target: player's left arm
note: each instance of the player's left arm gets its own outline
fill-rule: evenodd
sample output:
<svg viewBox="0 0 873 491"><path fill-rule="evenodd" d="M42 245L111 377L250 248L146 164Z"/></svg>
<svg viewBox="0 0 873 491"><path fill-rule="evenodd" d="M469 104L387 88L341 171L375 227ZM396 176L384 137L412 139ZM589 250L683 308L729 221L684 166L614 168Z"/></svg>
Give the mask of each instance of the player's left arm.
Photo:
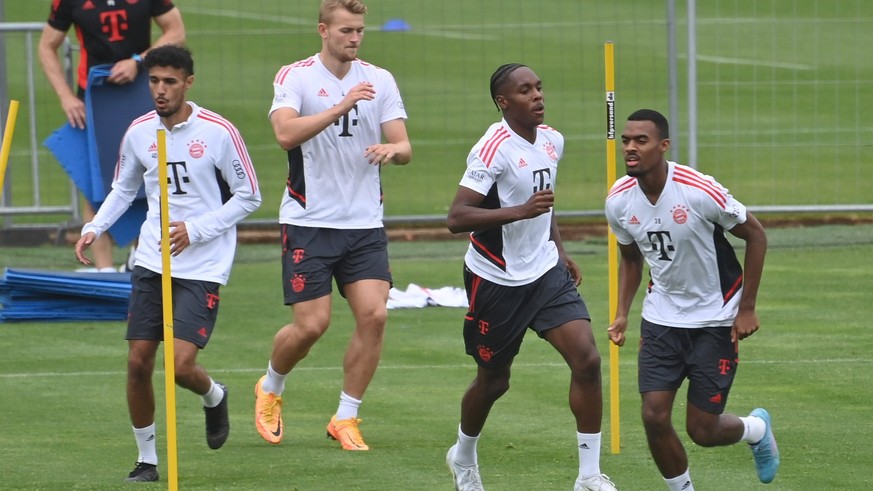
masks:
<svg viewBox="0 0 873 491"><path fill-rule="evenodd" d="M259 208L262 200L258 182L253 165L241 136L235 128L230 128L223 149L215 165L229 189L231 196L222 206L210 212L195 218L187 220L183 231L187 234L187 239L192 244L209 241L221 235Z"/></svg>
<svg viewBox="0 0 873 491"><path fill-rule="evenodd" d="M566 266L574 280L577 287L581 284L582 278L582 274L579 267L565 251L563 245L555 213L553 212L551 217L550 238L556 245L560 259Z"/></svg>
<svg viewBox="0 0 873 491"><path fill-rule="evenodd" d="M745 241L746 245L744 261L743 286L738 313L733 325L731 335L734 342L744 339L758 330L759 326L759 320L756 313L756 305L757 295L762 276L764 263L767 247L767 240L766 233L762 225L752 213L747 211L745 222L735 226L729 230L731 234Z"/></svg>
<svg viewBox="0 0 873 491"><path fill-rule="evenodd" d="M365 150L365 156L368 160L370 164L383 166L388 164L403 165L409 163L412 157L412 150L407 131L404 119L400 118L382 123L381 128L386 142L369 146Z"/></svg>

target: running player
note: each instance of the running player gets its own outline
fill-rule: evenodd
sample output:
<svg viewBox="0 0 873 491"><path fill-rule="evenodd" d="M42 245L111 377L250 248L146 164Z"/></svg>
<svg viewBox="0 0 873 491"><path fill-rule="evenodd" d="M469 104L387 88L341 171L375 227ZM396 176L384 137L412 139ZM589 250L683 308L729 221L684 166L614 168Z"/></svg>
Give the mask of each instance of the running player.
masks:
<svg viewBox="0 0 873 491"><path fill-rule="evenodd" d="M204 348L213 334L219 306L219 286L227 283L236 247L236 224L259 207L261 198L256 175L241 135L231 123L219 115L186 100L186 93L194 81L193 61L189 50L171 44L150 50L144 61L156 110L134 120L123 138L120 157L112 190L92 221L86 224L76 245L76 256L83 265L91 262L83 253L128 207L144 183L148 202L147 218L142 228L133 273L127 336L129 342L127 392L128 407L139 454L135 467L128 477L128 481L158 481L157 465L154 391L152 381L157 348L163 338L161 222L156 135L157 130L166 130L171 265L176 383L202 397L206 420L206 440L210 448L219 449L228 437L229 427L226 387L214 381L196 361L199 350Z"/></svg>
<svg viewBox="0 0 873 491"><path fill-rule="evenodd" d="M456 445L451 446L446 458L458 491L482 490L477 453L478 440L492 406L509 388L511 367L528 327L551 344L562 356L570 368L570 408L576 420L579 472L574 489L614 491L616 486L600 471L602 396L599 353L596 348L587 308L577 289L582 277L577 264L565 253L553 209L558 162L563 154L564 138L556 129L544 125L544 103L542 81L528 66L509 63L498 68L490 81L491 97L504 117L500 122L492 124L468 155L466 170L449 211L447 222L452 233L472 231L465 259L464 278L469 305L463 327L466 351L478 364L477 374L461 400L461 416Z"/></svg>
<svg viewBox="0 0 873 491"><path fill-rule="evenodd" d="M344 378L337 410L327 425L327 435L340 442L344 450L369 450L360 432L358 410L379 362L387 314L386 304L392 279L387 258L387 238L383 225L381 167L391 164L402 165L410 161L412 152L405 125L406 113L394 78L388 71L357 59L364 32L365 5L359 0L322 0L317 31L323 40L320 53L281 68L274 79L274 99L269 115L278 144L287 152L288 180L280 210L284 303L292 306L293 322L282 327L276 334L266 374L256 384L255 424L258 432L268 443L279 444L285 433L281 413L286 377L328 329L331 318L332 280L351 308L356 324L343 362Z"/></svg>
<svg viewBox="0 0 873 491"><path fill-rule="evenodd" d="M610 339L620 346L624 344L629 309L641 281L644 261L648 264L651 276L643 306L639 360L639 389L642 396L642 416L651 453L670 491L693 491L687 456L672 424L672 409L676 393L685 378L689 380L685 426L694 443L708 447L747 442L751 448L760 482L772 482L779 465L779 452L772 432L770 415L763 408L754 409L747 418L724 413L738 363L738 342L758 331L759 323L755 308L767 245L766 233L758 220L717 181L691 168L664 159L670 144L667 119L655 110L641 109L630 115L621 137L627 175L617 180L606 199L606 216L620 247L619 292L615 321L608 328ZM723 232L727 231L746 242L743 268Z"/></svg>

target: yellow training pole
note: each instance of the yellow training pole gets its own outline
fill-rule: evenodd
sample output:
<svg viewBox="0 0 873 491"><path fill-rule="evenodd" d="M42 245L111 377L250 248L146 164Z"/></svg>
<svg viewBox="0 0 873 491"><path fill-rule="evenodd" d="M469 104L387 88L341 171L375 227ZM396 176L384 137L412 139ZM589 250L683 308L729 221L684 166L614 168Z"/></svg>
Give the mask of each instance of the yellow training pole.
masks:
<svg viewBox="0 0 873 491"><path fill-rule="evenodd" d="M610 41L604 44L605 64L606 113L607 119L606 145L607 153L607 171L607 193L616 179L615 104L614 44ZM610 419L611 451L614 455L620 453L619 378L619 346L610 342L610 354L609 358L610 368ZM618 281L617 274L617 242L614 234L608 229L608 256L609 320L610 324L614 321L617 304Z"/></svg>
<svg viewBox="0 0 873 491"><path fill-rule="evenodd" d="M158 176L160 191L161 247L162 255L162 299L164 327L163 331L164 347L167 439L168 489L174 491L178 490L176 419L174 356L174 342L171 264L169 233L168 174L166 148L166 131L160 128L157 132L158 162Z"/></svg>
<svg viewBox="0 0 873 491"><path fill-rule="evenodd" d="M0 195L2 195L4 182L11 146L19 104L17 100L11 100L7 117L7 122L4 131L2 142L0 145Z"/></svg>

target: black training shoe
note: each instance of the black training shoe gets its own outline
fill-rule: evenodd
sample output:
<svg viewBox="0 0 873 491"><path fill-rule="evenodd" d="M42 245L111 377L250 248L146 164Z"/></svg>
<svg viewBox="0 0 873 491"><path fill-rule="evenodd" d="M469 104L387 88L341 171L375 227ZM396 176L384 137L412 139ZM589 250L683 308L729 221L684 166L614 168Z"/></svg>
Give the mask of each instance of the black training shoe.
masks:
<svg viewBox="0 0 873 491"><path fill-rule="evenodd" d="M224 390L224 395L221 401L217 406L210 408L204 406L206 425L206 438L209 448L214 449L218 449L224 444L228 437L230 427L228 413L228 391L225 385L219 383L218 385Z"/></svg>
<svg viewBox="0 0 873 491"><path fill-rule="evenodd" d="M134 469L129 474L125 481L134 482L154 482L159 480L159 476L156 465L141 462L137 462Z"/></svg>

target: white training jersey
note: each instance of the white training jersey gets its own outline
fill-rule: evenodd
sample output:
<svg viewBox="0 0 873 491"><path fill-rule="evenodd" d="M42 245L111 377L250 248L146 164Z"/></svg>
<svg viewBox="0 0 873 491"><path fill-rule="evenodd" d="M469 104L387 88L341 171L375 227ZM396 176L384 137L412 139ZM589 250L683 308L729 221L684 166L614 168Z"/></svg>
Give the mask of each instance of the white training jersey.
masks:
<svg viewBox="0 0 873 491"><path fill-rule="evenodd" d="M467 157L467 169L459 184L485 196L481 208L495 209L522 205L537 191L555 188L558 161L563 154L564 138L558 131L545 125L538 126L536 140L533 144L517 134L503 120L490 126L482 138L474 146ZM559 255L555 243L550 239L553 210L534 218L521 220L486 230L476 231L470 234L470 243L464 261L470 270L489 281L506 286L517 286L527 284L537 279L557 264Z"/></svg>
<svg viewBox="0 0 873 491"><path fill-rule="evenodd" d="M302 117L320 113L338 104L353 87L362 82L372 82L376 96L372 101L362 100L348 113L312 138L287 152L288 176L280 210L280 223L313 227L343 229L382 228L383 211L380 166L370 164L364 155L366 147L382 142L381 124L392 120L408 118L394 77L388 71L359 60L352 61L350 71L340 80L327 69L317 54L304 60L281 67L274 80L274 98L269 114L281 108L292 108Z"/></svg>
<svg viewBox="0 0 873 491"><path fill-rule="evenodd" d="M666 326L688 328L731 326L736 315L742 287L742 268L724 232L746 221L746 208L712 177L686 166L669 161L666 184L656 204L652 205L641 189L635 177L625 176L614 183L606 199L606 217L619 243L626 245L636 242L649 267L651 276L641 314L647 321Z"/></svg>
<svg viewBox="0 0 873 491"><path fill-rule="evenodd" d="M177 256L171 258L171 277L214 282L226 285L236 248L236 224L259 207L261 200L256 174L241 135L231 123L219 115L188 102L193 111L187 120L166 131L169 221L184 221L191 245ZM123 214L133 201L140 186L145 185L148 207L146 219L141 228L139 241L135 254L135 264L158 273L162 272L160 205L157 152L157 130L165 128L154 110L133 121L122 139L120 158L116 168L112 190L92 221L83 227L82 233L93 232L99 236Z"/></svg>

